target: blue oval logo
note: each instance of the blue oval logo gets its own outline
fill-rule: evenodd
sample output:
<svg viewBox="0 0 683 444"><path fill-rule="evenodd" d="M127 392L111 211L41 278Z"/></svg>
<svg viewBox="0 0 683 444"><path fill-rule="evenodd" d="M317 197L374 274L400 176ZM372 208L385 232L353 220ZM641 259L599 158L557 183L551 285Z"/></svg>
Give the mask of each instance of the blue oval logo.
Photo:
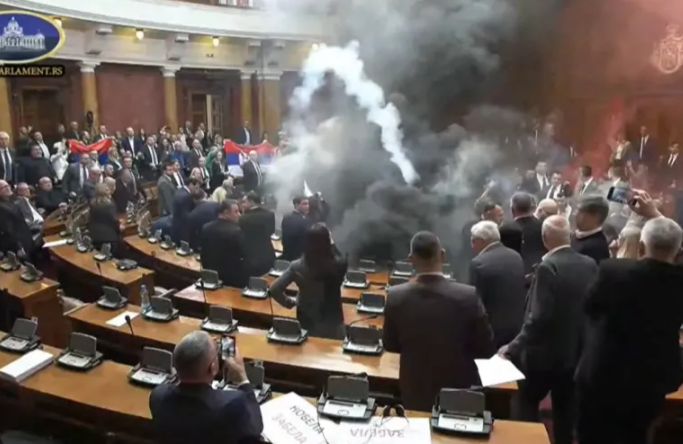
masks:
<svg viewBox="0 0 683 444"><path fill-rule="evenodd" d="M48 17L24 11L1 11L0 16L0 55L0 62L10 64L24 64L39 61L50 57L58 51L65 43L65 35L63 29Z"/></svg>

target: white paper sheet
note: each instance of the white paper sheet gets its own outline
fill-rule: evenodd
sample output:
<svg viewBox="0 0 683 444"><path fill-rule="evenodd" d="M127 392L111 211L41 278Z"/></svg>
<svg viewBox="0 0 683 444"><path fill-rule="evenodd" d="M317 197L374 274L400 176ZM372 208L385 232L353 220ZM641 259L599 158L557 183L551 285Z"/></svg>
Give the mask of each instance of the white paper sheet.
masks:
<svg viewBox="0 0 683 444"><path fill-rule="evenodd" d="M25 379L49 365L53 361L54 357L51 353L38 349L30 352L24 355L11 363L0 369L0 378L19 383Z"/></svg>
<svg viewBox="0 0 683 444"><path fill-rule="evenodd" d="M524 374L511 362L497 355L487 360L474 360L478 370L483 387L488 387L525 379Z"/></svg>
<svg viewBox="0 0 683 444"><path fill-rule="evenodd" d="M126 325L126 316L129 316L131 320L140 314L136 312L126 311L115 317L107 321L106 324L116 327L121 327Z"/></svg>

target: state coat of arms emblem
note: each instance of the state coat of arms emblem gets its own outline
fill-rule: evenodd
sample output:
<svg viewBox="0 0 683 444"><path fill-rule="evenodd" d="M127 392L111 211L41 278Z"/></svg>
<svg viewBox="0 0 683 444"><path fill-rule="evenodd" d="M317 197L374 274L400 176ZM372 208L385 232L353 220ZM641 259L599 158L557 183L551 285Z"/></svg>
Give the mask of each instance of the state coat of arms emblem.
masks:
<svg viewBox="0 0 683 444"><path fill-rule="evenodd" d="M654 50L651 59L651 61L658 70L664 74L672 74L679 70L683 64L683 36L680 32L680 27L677 25L670 25L666 27L667 35L654 45Z"/></svg>

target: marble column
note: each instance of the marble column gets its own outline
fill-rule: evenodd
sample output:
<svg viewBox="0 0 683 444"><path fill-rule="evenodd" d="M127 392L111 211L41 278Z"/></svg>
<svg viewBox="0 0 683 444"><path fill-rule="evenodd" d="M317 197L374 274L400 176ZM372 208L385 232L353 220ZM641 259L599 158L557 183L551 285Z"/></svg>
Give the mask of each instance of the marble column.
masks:
<svg viewBox="0 0 683 444"><path fill-rule="evenodd" d="M239 124L240 129L245 121L249 121L252 132L255 128L256 122L252 121L253 110L252 97L252 85L253 71L241 71L240 75L241 83L240 101L241 105L241 118ZM258 136L253 133L254 138Z"/></svg>
<svg viewBox="0 0 683 444"><path fill-rule="evenodd" d="M281 127L281 81L282 71L263 71L258 73L259 85L259 114L260 118L259 127L261 132L267 132L270 141L274 146L277 142L277 137Z"/></svg>
<svg viewBox="0 0 683 444"><path fill-rule="evenodd" d="M96 62L81 62L79 65L81 72L82 94L84 112L92 111L93 115L93 127L97 128L100 123L99 118L95 68L100 64Z"/></svg>
<svg viewBox="0 0 683 444"><path fill-rule="evenodd" d="M175 133L179 129L178 118L177 91L176 82L176 73L179 68L177 67L162 67L161 69L164 79L164 112L165 124L171 128L171 132Z"/></svg>
<svg viewBox="0 0 683 444"><path fill-rule="evenodd" d="M11 139L10 143L13 144L13 128L11 114L11 109L9 89L8 79L4 77L0 77L0 130L9 134Z"/></svg>

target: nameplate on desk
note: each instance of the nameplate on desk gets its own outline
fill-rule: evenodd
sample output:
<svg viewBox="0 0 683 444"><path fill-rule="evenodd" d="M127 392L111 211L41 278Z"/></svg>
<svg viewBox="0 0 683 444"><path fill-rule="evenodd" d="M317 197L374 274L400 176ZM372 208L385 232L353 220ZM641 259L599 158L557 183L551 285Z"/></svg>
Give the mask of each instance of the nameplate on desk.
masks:
<svg viewBox="0 0 683 444"><path fill-rule="evenodd" d="M131 320L138 316L140 313L130 311L126 311L107 321L106 325L117 327L121 327L126 325L126 316L129 316Z"/></svg>
<svg viewBox="0 0 683 444"><path fill-rule="evenodd" d="M484 418L460 416L444 414L440 414L438 420L438 427L443 429L452 430L458 432L483 433L484 429Z"/></svg>
<svg viewBox="0 0 683 444"><path fill-rule="evenodd" d="M13 362L0 369L0 379L3 379L19 383L25 379L51 364L54 358L52 354L42 350L34 350L24 355Z"/></svg>
<svg viewBox="0 0 683 444"><path fill-rule="evenodd" d="M332 416L354 418L364 418L367 408L367 404L363 404L350 402L327 400L323 408L323 413Z"/></svg>

